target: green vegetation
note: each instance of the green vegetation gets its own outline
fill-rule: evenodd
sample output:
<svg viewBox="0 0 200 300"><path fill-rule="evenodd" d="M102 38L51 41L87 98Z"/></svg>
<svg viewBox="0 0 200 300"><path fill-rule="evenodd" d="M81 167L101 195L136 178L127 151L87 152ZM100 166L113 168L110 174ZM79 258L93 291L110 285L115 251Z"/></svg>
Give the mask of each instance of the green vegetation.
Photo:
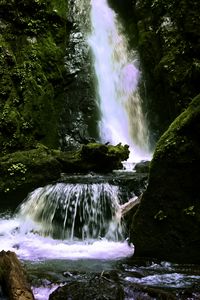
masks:
<svg viewBox="0 0 200 300"><path fill-rule="evenodd" d="M195 142L198 141L198 137L200 126L198 122L200 115L200 96L197 96L191 103L187 109L170 125L168 130L162 136L157 144L156 150L154 156L151 166L151 169L158 159L162 159L164 155L168 160L168 162L173 161L176 159L183 161L181 162L192 161L198 152L199 150L199 144Z"/></svg>
<svg viewBox="0 0 200 300"><path fill-rule="evenodd" d="M172 121L186 108L190 102L200 91L198 81L200 75L199 44L195 42L199 37L199 32L200 20L198 14L200 7L199 1L195 1L191 3L185 0L172 2L167 0L161 1L152 0L150 1L139 1L134 11L136 19L138 31L138 48L142 64L144 78L146 82L146 90L144 91L147 96L147 110L150 117L149 121L154 133L158 131L158 136L164 132Z"/></svg>
<svg viewBox="0 0 200 300"><path fill-rule="evenodd" d="M199 188L200 176L200 141L199 137L200 127L200 94L190 103L188 108L174 121L160 139L158 143L150 166L149 183L140 205L133 219L131 237L135 244L136 250L136 255L147 256L152 256L160 258L185 262L194 262L199 263L200 227L200 192Z"/></svg>
<svg viewBox="0 0 200 300"><path fill-rule="evenodd" d="M24 151L17 151L13 153L0 157L0 198L4 199L5 195L8 197L12 197L14 192L16 198L19 192L23 194L23 198L27 195L27 190L30 192L33 188L44 185L59 179L61 173L86 173L93 171L103 173L111 172L114 169L118 169L122 167L122 161L127 159L129 155L128 146L117 145L117 146L106 145L91 143L93 144L83 145L80 150L68 152L63 152L59 150L53 150L41 144L38 144L35 149Z"/></svg>
<svg viewBox="0 0 200 300"><path fill-rule="evenodd" d="M200 62L199 55L200 49L199 36L200 20L199 16L200 6L200 2L196 0L192 1L185 0L177 1L164 0L160 1L156 0L140 0L134 1L128 0L124 2L120 1L108 0L123 20L129 39L130 48L138 49L143 77L141 82L140 89L141 95L144 100L144 109L148 115L148 121L152 134L152 140L157 141L161 134L167 129L170 124L183 110L187 108L192 99L200 92L199 80L200 74Z"/></svg>
<svg viewBox="0 0 200 300"><path fill-rule="evenodd" d="M0 91L0 149L3 154L21 149L30 149L39 141L51 147L57 146L58 137L57 134L57 129L63 94L63 89L65 76L64 59L67 35L66 18L67 12L66 1L55 2L38 0L24 1L4 1L0 0L0 10L2 13L0 26L3 33L0 39L0 74L1 78Z"/></svg>

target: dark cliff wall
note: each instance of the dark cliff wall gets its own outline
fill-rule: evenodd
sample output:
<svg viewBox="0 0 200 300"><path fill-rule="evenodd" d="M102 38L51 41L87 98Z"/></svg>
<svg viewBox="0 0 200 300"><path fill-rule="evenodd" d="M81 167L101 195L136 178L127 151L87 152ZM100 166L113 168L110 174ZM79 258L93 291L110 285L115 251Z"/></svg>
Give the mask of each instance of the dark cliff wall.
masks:
<svg viewBox="0 0 200 300"><path fill-rule="evenodd" d="M58 144L58 123L64 91L67 82L65 74L64 62L67 34L67 22L66 18L67 8L67 3L65 0L61 1L43 1L29 0L19 1L12 0L8 1L0 0L0 15L1 19L0 26L1 33L0 46L0 71L1 75L0 90L0 151L4 153L11 152L21 149L28 149L33 147L38 141L55 148Z"/></svg>
<svg viewBox="0 0 200 300"><path fill-rule="evenodd" d="M90 8L89 1L69 0L68 3L68 19L71 25L71 27L65 54L65 66L68 78L70 79L63 101L63 110L61 115L60 130L60 140L62 149L69 149L79 147L81 143L86 143L91 140L98 137L97 125L98 115L95 92L94 74L91 51L87 41L88 35L91 29L90 18Z"/></svg>
<svg viewBox="0 0 200 300"><path fill-rule="evenodd" d="M162 0L163 1L149 0L125 1L123 9L122 1L118 1L108 0L123 19L129 39L130 47L136 47L139 52L143 76L141 84L141 94L144 101L149 123L153 138L156 141L161 134L166 130L169 125L188 105L192 98L196 96L200 91L199 81L200 73L200 18L199 14L200 10L200 1L195 1L179 0L174 1Z"/></svg>
<svg viewBox="0 0 200 300"><path fill-rule="evenodd" d="M6 153L24 149L31 149L39 142L49 147L66 149L72 147L79 147L81 143L89 141L91 136L97 138L97 111L95 101L95 96L91 62L91 55L89 47L86 42L86 36L89 26L89 4L85 2L85 8L81 10L79 1L63 0L59 1L41 0L20 1L12 0L8 1L0 0L0 15L1 19L0 26L1 33L0 46L0 71L1 75L0 90L0 152Z"/></svg>

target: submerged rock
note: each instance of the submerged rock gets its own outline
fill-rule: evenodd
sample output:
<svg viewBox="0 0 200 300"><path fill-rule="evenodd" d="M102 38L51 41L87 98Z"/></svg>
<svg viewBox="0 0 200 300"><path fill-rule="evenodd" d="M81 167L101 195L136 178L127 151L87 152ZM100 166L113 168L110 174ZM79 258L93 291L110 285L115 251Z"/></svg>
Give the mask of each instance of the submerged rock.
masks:
<svg viewBox="0 0 200 300"><path fill-rule="evenodd" d="M149 172L150 162L151 161L142 161L136 164L134 170L135 168L136 172L141 173L147 173Z"/></svg>
<svg viewBox="0 0 200 300"><path fill-rule="evenodd" d="M146 285L138 283L133 283L126 280L126 275L115 270L110 271L104 271L101 273L93 273L79 274L77 277L77 273L70 273L70 278L67 278L66 281L65 286L60 287L56 290L50 295L49 300L65 300L69 299L71 300L88 299L86 300L100 299L98 300L106 299L110 300L135 299L139 300L140 299L151 300L160 299L165 300L186 299L185 295L189 297L199 296L198 289L196 288L192 291L183 291L181 290L177 291L160 287L153 287ZM139 277L140 279L141 275L140 273Z"/></svg>
<svg viewBox="0 0 200 300"><path fill-rule="evenodd" d="M135 255L140 256L157 257L163 259L185 262L199 263L200 259L199 255L200 249L200 192L199 188L200 176L200 141L199 137L200 127L200 94L192 102L188 108L174 121L158 142L153 159L150 166L149 183L147 189L142 198L141 203L133 219L131 230L131 240L135 246Z"/></svg>
<svg viewBox="0 0 200 300"><path fill-rule="evenodd" d="M105 276L97 275L93 275L89 280L81 282L72 282L64 286L59 288L50 295L49 300L62 300L66 299L77 300L81 299L94 300L92 299L100 300L105 299L112 300L116 300L116 299L120 300L124 299L124 294L123 289L118 280L113 279L111 274L110 278L110 274L105 274Z"/></svg>

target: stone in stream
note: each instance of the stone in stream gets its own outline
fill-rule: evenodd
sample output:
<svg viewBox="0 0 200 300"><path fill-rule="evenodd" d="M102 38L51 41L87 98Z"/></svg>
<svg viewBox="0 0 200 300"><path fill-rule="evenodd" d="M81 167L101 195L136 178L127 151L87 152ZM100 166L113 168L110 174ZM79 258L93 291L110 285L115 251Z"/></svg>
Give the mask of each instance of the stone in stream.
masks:
<svg viewBox="0 0 200 300"><path fill-rule="evenodd" d="M113 276L112 272L107 273L102 272L101 274L92 274L86 282L85 280L80 282L78 281L71 282L62 287L60 287L50 295L49 300L64 300L68 299L73 300L95 300L93 299L100 300L104 299L111 300L124 300L124 294L123 289L118 280L118 275L115 273Z"/></svg>
<svg viewBox="0 0 200 300"><path fill-rule="evenodd" d="M131 283L123 279L123 275L118 273L115 269L111 271L103 271L102 273L98 273L82 274L81 279L80 278L76 281L69 282L64 286L60 287L56 290L50 295L49 300L89 300L104 300L102 299L111 300L122 300L126 299L145 300L153 300L157 299L166 300L173 300L177 299L175 293L159 288L145 286L141 284L135 283Z"/></svg>
<svg viewBox="0 0 200 300"><path fill-rule="evenodd" d="M29 284L26 276L25 271L22 266L15 253L10 251L6 252L1 250L0 255L0 283L2 287L2 290L6 292L5 293L9 300L34 300L34 297Z"/></svg>

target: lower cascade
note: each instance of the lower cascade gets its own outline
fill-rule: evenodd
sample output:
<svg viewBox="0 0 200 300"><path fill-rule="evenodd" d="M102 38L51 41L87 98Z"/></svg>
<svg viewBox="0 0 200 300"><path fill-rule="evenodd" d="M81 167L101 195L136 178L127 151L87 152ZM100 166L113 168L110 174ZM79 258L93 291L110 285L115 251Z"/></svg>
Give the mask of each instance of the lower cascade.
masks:
<svg viewBox="0 0 200 300"><path fill-rule="evenodd" d="M15 251L18 256L23 259L33 260L48 259L78 259L82 258L93 259L115 259L130 256L134 253L134 246L128 244L123 235L123 227L121 223L119 187L106 183L102 183L80 184L58 183L56 184L38 188L28 195L27 197L18 208L14 218L6 217L0 219L0 249Z"/></svg>
<svg viewBox="0 0 200 300"><path fill-rule="evenodd" d="M55 185L49 185L43 188L38 188L28 196L24 203L20 206L18 214L23 222L23 230L28 231L32 230L38 232L44 236L48 235L60 239L68 239L72 240L79 239L95 239L101 237L105 237L112 240L119 240L122 236L121 221L118 212L119 208L118 187L107 183L85 184L69 184L59 183Z"/></svg>

